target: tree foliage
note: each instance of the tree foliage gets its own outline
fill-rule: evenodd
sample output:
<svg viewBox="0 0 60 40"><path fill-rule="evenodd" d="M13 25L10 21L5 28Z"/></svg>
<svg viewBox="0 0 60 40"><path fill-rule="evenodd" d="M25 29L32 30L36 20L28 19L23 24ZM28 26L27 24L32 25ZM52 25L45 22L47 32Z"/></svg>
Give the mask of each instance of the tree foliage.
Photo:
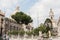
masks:
<svg viewBox="0 0 60 40"><path fill-rule="evenodd" d="M14 30L7 33L10 35L18 35L18 31Z"/></svg>
<svg viewBox="0 0 60 40"><path fill-rule="evenodd" d="M48 37L49 35L49 30L51 32L53 30L52 21L48 18L47 18L44 23L45 24L40 24L40 27L39 25L38 30L42 32L42 33L47 35Z"/></svg>
<svg viewBox="0 0 60 40"><path fill-rule="evenodd" d="M52 21L48 18L47 18L44 23L45 24L41 24L39 28L40 30L41 31L43 32L41 33L48 33L48 31L52 30Z"/></svg>
<svg viewBox="0 0 60 40"><path fill-rule="evenodd" d="M22 36L26 33L24 32L26 31L22 30L19 31L14 30L7 33L10 35L18 35L18 33L21 37Z"/></svg>
<svg viewBox="0 0 60 40"><path fill-rule="evenodd" d="M29 36L30 36L34 33L32 31L28 31L25 33Z"/></svg>
<svg viewBox="0 0 60 40"><path fill-rule="evenodd" d="M16 14L11 16L13 19L17 21L17 23L27 24L32 22L33 21L31 17L27 15L23 12L17 12Z"/></svg>
<svg viewBox="0 0 60 40"><path fill-rule="evenodd" d="M53 26L52 28L52 21L48 18L47 18L44 23L45 26L46 24L47 30L52 30Z"/></svg>
<svg viewBox="0 0 60 40"><path fill-rule="evenodd" d="M25 32L24 30L20 30L19 33L20 36L22 36L26 33Z"/></svg>
<svg viewBox="0 0 60 40"><path fill-rule="evenodd" d="M39 32L40 31L43 33L47 33L47 28L44 24L40 24L40 27L37 28L39 28Z"/></svg>
<svg viewBox="0 0 60 40"><path fill-rule="evenodd" d="M33 35L35 36L36 34L38 37L39 33L39 29L37 28L36 27L33 31Z"/></svg>

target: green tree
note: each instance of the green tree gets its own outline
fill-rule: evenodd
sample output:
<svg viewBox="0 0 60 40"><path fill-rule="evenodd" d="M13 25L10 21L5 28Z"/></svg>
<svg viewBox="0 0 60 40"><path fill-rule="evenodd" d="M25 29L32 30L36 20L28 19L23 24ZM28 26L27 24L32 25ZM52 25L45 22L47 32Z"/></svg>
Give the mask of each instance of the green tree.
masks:
<svg viewBox="0 0 60 40"><path fill-rule="evenodd" d="M47 18L44 23L44 25L46 26L47 34L48 38L49 36L49 31L52 32L53 30L52 21L48 18Z"/></svg>
<svg viewBox="0 0 60 40"><path fill-rule="evenodd" d="M38 26L39 31L41 31L43 33L47 33L47 30L45 25L44 24L40 24L39 28Z"/></svg>
<svg viewBox="0 0 60 40"><path fill-rule="evenodd" d="M11 16L14 20L16 20L17 23L27 24L32 22L33 21L31 17L27 15L23 12L16 12L16 14Z"/></svg>
<svg viewBox="0 0 60 40"><path fill-rule="evenodd" d="M25 33L29 36L31 36L33 33L33 31L28 31Z"/></svg>
<svg viewBox="0 0 60 40"><path fill-rule="evenodd" d="M9 32L8 31L8 35L18 35L18 31L14 30Z"/></svg>
<svg viewBox="0 0 60 40"><path fill-rule="evenodd" d="M43 37L49 37L48 30L49 32L48 27L45 26L47 25L42 24L41 23L39 28L38 26L39 30L40 31L41 31L43 35Z"/></svg>
<svg viewBox="0 0 60 40"><path fill-rule="evenodd" d="M52 28L52 21L48 18L47 18L44 23L45 26L46 24L47 30L52 30L53 26Z"/></svg>
<svg viewBox="0 0 60 40"><path fill-rule="evenodd" d="M36 27L33 31L33 35L35 36L36 34L38 37L39 33L39 29L37 28Z"/></svg>
<svg viewBox="0 0 60 40"><path fill-rule="evenodd" d="M21 30L18 32L20 36L24 36L25 32L24 30Z"/></svg>

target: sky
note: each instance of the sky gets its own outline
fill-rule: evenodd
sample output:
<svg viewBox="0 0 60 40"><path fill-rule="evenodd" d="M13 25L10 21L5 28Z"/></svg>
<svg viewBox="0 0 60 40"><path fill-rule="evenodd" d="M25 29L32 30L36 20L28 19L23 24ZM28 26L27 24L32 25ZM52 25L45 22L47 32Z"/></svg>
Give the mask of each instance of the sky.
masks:
<svg viewBox="0 0 60 40"><path fill-rule="evenodd" d="M60 15L60 0L0 0L0 11L1 9L4 13L5 11L5 15L6 17L10 17L10 16L14 11L17 5L18 6L20 7L20 11L22 11L31 16L33 20L33 26L36 27L41 23L44 23L45 19L49 17L49 12L51 7L53 11L55 16L55 17L53 18L58 19Z"/></svg>

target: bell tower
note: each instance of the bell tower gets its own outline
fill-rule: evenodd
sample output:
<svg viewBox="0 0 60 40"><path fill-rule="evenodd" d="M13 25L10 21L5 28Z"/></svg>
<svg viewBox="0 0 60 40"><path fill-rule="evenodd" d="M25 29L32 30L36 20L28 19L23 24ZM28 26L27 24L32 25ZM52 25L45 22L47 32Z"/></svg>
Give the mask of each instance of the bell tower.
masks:
<svg viewBox="0 0 60 40"><path fill-rule="evenodd" d="M49 14L50 19L53 20L54 18L54 13L51 7Z"/></svg>

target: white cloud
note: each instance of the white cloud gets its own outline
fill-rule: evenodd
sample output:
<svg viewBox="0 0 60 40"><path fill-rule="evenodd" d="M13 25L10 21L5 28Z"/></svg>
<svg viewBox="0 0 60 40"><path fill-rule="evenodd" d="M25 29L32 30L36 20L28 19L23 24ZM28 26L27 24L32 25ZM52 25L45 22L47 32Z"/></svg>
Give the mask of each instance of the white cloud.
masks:
<svg viewBox="0 0 60 40"><path fill-rule="evenodd" d="M21 0L0 0L0 9L5 12L7 13L5 14L7 18L8 17L9 17L14 9L16 8L13 8L19 5L19 1L23 1Z"/></svg>
<svg viewBox="0 0 60 40"><path fill-rule="evenodd" d="M19 0L0 0L0 10L4 11L2 12L7 12L5 14L8 18L10 16L11 12L15 5L17 5L18 1Z"/></svg>
<svg viewBox="0 0 60 40"><path fill-rule="evenodd" d="M55 15L58 15L54 17L58 18L56 17L60 16L59 13L60 15L60 0L40 0L42 1L39 0L39 2L35 3L36 4L32 6L29 11L31 16L32 16L33 20L35 20L33 19L38 17L36 16L39 16L39 20L40 22L44 22L45 18L49 16L49 9L52 8L54 12ZM35 21L37 21L36 19ZM35 23L35 22L34 21L34 23Z"/></svg>
<svg viewBox="0 0 60 40"><path fill-rule="evenodd" d="M1 5L0 9L1 7L5 8L9 8L12 7L12 6L17 4L18 2L18 0L1 0L0 3L0 7Z"/></svg>

